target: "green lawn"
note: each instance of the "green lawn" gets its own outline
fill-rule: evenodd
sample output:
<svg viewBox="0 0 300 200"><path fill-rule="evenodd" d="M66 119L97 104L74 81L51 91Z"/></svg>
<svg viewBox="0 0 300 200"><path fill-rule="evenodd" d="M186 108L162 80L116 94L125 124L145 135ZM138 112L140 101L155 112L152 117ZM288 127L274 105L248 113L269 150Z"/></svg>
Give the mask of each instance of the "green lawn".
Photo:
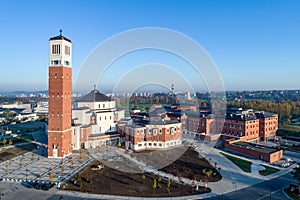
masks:
<svg viewBox="0 0 300 200"><path fill-rule="evenodd" d="M290 187L284 189L284 190L287 195L291 198L295 200L300 200L300 196L297 194L291 192L289 188Z"/></svg>
<svg viewBox="0 0 300 200"><path fill-rule="evenodd" d="M281 170L275 168L264 165L262 165L265 169L266 170L261 170L260 169L259 174L263 176L268 176L269 175L277 172Z"/></svg>
<svg viewBox="0 0 300 200"><path fill-rule="evenodd" d="M231 161L239 167L239 168L248 173L251 173L251 166L252 162L238 158L227 154L221 152L221 154Z"/></svg>
<svg viewBox="0 0 300 200"><path fill-rule="evenodd" d="M285 136L283 135L293 136L297 136L295 137L299 136L300 132L300 128L299 126L291 125L279 125L278 130L276 134L279 136Z"/></svg>
<svg viewBox="0 0 300 200"><path fill-rule="evenodd" d="M139 103L137 104L138 108L142 111L140 112L146 112L147 108L150 108L150 111L153 111L154 109L154 105L156 104L152 104L144 103L146 104ZM133 103L130 103L126 104L121 104L122 108L123 109L125 110L125 114L129 114L130 112L129 110L134 108L134 104ZM162 106L162 108L167 105L171 105L169 104L158 104Z"/></svg>
<svg viewBox="0 0 300 200"><path fill-rule="evenodd" d="M30 142L34 140L33 136L30 134L24 134L24 135L16 137L9 137L5 138L7 142L6 142L5 146L10 145L9 144L10 139L13 143L14 144L16 144L26 142ZM3 139L1 139L0 143L0 147L3 147L4 146L3 143Z"/></svg>

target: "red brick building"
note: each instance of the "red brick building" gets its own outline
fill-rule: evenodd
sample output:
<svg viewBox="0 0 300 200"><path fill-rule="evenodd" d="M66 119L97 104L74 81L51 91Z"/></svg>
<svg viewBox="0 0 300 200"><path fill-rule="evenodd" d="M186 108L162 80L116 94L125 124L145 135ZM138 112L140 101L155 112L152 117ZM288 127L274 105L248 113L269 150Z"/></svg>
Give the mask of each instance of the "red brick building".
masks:
<svg viewBox="0 0 300 200"><path fill-rule="evenodd" d="M278 128L278 116L277 114L261 111L257 112L255 112L256 116L259 120L259 132L260 140L266 141L272 139L276 139L276 132Z"/></svg>
<svg viewBox="0 0 300 200"><path fill-rule="evenodd" d="M181 118L181 121L183 125L183 132L188 134L192 134L196 136L207 135L205 136L214 135L220 133L225 139L238 138L242 139L244 141L253 142L257 143L261 140L266 141L267 139L271 139L276 138L276 132L278 128L278 114L269 113L262 111L258 111L254 112L252 109L244 110L235 108L235 109L229 109L224 117L205 113L204 114L196 112L190 111L184 111ZM218 137L213 137L216 139Z"/></svg>
<svg viewBox="0 0 300 200"><path fill-rule="evenodd" d="M223 126L222 133L223 137L228 138L243 138L243 140L250 142L255 142L255 143L259 142L259 120L256 118L255 114L251 111L244 111L246 112L238 113L227 113L225 119L224 128Z"/></svg>
<svg viewBox="0 0 300 200"><path fill-rule="evenodd" d="M275 148L272 148L259 145L251 143L246 142L242 142L239 140L227 140L224 145L226 149L248 156L258 159L263 160L270 163L273 163L281 159L283 155L283 150L279 150Z"/></svg>
<svg viewBox="0 0 300 200"><path fill-rule="evenodd" d="M141 119L139 120L135 119L125 122L126 123L120 122L118 125L118 131L123 138L124 136L125 142L125 146L127 146L131 149L138 151L148 149L160 149L172 147L182 144L182 128L181 123L177 120L171 120L170 118L150 117L152 118Z"/></svg>
<svg viewBox="0 0 300 200"><path fill-rule="evenodd" d="M72 112L71 108L72 86L72 60L71 56L72 46L71 40L70 40L63 36L60 31L60 35L55 37L50 38L49 43L50 50L49 69L49 79L48 100L49 104L48 115L48 157L58 158L59 157L61 158L71 154L72 142L72 135L71 122Z"/></svg>

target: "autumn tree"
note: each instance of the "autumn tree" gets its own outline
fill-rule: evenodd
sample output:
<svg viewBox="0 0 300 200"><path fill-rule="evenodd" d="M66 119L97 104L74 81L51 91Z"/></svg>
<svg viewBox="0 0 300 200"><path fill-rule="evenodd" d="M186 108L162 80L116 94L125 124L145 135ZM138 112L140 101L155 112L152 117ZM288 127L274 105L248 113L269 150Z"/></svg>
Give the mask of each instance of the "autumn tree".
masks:
<svg viewBox="0 0 300 200"><path fill-rule="evenodd" d="M153 192L154 192L157 187L157 183L155 178L154 178L152 186Z"/></svg>
<svg viewBox="0 0 300 200"><path fill-rule="evenodd" d="M169 178L167 184L167 190L169 194L170 192L171 180Z"/></svg>
<svg viewBox="0 0 300 200"><path fill-rule="evenodd" d="M160 183L162 179L160 175L158 178L158 188L162 188L161 187Z"/></svg>
<svg viewBox="0 0 300 200"><path fill-rule="evenodd" d="M8 141L4 138L2 142L4 146L5 146L5 145L7 142Z"/></svg>
<svg viewBox="0 0 300 200"><path fill-rule="evenodd" d="M49 181L52 181L53 180L53 176L54 176L52 172L50 172L49 175Z"/></svg>

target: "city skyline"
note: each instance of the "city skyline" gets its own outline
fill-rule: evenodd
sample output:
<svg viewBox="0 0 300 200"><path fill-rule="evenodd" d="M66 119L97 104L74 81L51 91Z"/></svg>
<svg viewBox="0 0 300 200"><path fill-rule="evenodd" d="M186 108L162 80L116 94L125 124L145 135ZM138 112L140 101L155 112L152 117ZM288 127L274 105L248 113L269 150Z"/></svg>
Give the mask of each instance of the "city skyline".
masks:
<svg viewBox="0 0 300 200"><path fill-rule="evenodd" d="M200 44L208 53L216 65L223 79L226 90L261 90L284 89L299 89L300 81L297 76L300 72L298 55L299 51L299 14L297 13L300 3L296 1L253 1L249 2L227 1L190 1L186 3L178 1L151 2L147 1L116 1L104 2L92 1L88 4L82 1L60 2L61 7L66 8L63 15L58 14L55 1L39 3L32 1L14 1L10 2L1 2L2 6L7 8L0 14L1 18L6 20L2 22L1 43L4 48L0 49L2 58L1 70L3 75L0 81L0 91L26 91L45 90L48 84L47 80L48 72L48 38L59 34L59 29L63 29L63 35L72 38L73 46L73 82L79 72L80 67L89 54L96 46L115 34L132 29L147 27L159 27L176 30L190 37ZM146 63L162 63L172 67L179 71L187 68L187 63L165 52L147 50L126 55L114 63L115 67L101 84L101 89L108 90L112 87L109 83L110 77L114 75L119 76L119 69L128 69ZM205 84L191 75L187 75L193 83L201 85L194 90L205 90ZM185 91L180 85L175 83L179 91Z"/></svg>

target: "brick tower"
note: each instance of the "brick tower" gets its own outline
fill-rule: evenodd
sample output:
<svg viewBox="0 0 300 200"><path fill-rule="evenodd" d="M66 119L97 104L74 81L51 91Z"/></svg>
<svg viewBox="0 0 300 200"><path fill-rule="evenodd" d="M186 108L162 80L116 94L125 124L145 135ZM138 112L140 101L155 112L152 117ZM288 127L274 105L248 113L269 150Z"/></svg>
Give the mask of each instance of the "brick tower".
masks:
<svg viewBox="0 0 300 200"><path fill-rule="evenodd" d="M72 79L72 45L71 41L62 35L62 31L60 29L60 35L50 38L49 42L50 46L50 50L49 69L49 79L48 100L49 104L48 113L48 158L62 158L66 156L71 154L72 142L71 115Z"/></svg>

